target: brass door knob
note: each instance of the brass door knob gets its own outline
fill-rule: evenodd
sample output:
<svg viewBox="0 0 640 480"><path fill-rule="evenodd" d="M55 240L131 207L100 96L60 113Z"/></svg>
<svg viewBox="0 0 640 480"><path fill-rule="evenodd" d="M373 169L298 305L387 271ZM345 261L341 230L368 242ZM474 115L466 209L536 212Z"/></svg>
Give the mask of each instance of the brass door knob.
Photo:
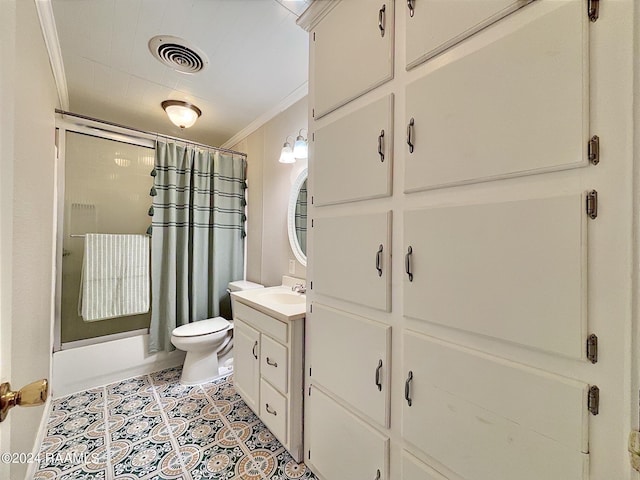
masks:
<svg viewBox="0 0 640 480"><path fill-rule="evenodd" d="M48 379L43 379L29 384L17 391L12 391L9 383L5 382L0 385L0 423L6 418L9 410L15 406L36 406L41 405L46 401L48 394Z"/></svg>

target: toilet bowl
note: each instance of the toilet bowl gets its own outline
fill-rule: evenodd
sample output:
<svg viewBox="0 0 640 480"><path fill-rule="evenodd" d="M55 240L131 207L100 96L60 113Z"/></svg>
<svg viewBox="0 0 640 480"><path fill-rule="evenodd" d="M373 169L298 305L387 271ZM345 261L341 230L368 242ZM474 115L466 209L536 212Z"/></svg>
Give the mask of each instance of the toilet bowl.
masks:
<svg viewBox="0 0 640 480"><path fill-rule="evenodd" d="M209 382L221 376L221 369L219 365L219 355L224 355L224 363L223 374L231 371L232 362L229 356L233 339L233 324L222 317L216 317L189 323L178 327L172 331L171 342L177 349L187 352L184 363L180 381L184 385L194 385ZM229 283L229 291L237 291L264 287L261 285L245 281L238 281Z"/></svg>

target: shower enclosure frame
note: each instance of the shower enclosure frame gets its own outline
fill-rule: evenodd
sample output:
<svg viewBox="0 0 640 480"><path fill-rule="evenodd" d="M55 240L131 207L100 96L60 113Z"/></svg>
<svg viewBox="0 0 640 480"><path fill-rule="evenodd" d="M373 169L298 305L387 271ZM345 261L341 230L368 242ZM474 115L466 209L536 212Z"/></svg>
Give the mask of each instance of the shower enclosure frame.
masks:
<svg viewBox="0 0 640 480"><path fill-rule="evenodd" d="M55 140L57 157L56 162L56 186L55 205L56 217L55 250L54 254L55 262L55 286L53 334L53 352L141 335L148 333L148 328L129 331L69 342L62 342L61 336L62 322L62 268L64 233L66 132L70 132L83 134L103 139L154 149L156 140L161 139L173 141L207 149L225 152L246 157L245 153L207 145L158 133L149 132L69 112L56 110L56 118L55 125L56 131ZM244 267L246 275L246 251L247 245L245 241L245 263Z"/></svg>

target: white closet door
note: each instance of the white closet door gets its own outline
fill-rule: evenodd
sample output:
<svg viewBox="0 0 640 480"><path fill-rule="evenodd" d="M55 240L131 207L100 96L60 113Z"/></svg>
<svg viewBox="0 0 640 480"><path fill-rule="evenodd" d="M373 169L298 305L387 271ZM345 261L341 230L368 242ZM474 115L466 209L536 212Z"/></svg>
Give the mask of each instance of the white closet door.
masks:
<svg viewBox="0 0 640 480"><path fill-rule="evenodd" d="M475 41L458 47L446 61L435 63L426 75L406 87L406 124L410 132L405 146L405 192L415 191L583 166L587 164L588 128L588 23L583 0L569 0L560 2L535 2L474 37Z"/></svg>
<svg viewBox="0 0 640 480"><path fill-rule="evenodd" d="M368 0L350 0L341 2L333 8L311 34L311 54L314 59L311 75L315 91L312 106L316 120L321 117L394 77L393 76L394 0L375 2Z"/></svg>
<svg viewBox="0 0 640 480"><path fill-rule="evenodd" d="M337 120L315 132L313 161L314 165L313 179L314 183L314 205L318 206L387 196L391 194L391 176L393 160L393 95L389 95Z"/></svg>
<svg viewBox="0 0 640 480"><path fill-rule="evenodd" d="M533 0L431 0L414 0L405 3L404 7L406 22L406 30L405 37L407 69L410 69L454 45L519 8L529 3Z"/></svg>
<svg viewBox="0 0 640 480"><path fill-rule="evenodd" d="M405 316L480 334L577 359L583 359L587 334L586 295L586 231L585 194L577 194L495 203L432 208L405 212L404 223L405 252L412 251L408 258L411 275L405 274L403 294Z"/></svg>
<svg viewBox="0 0 640 480"><path fill-rule="evenodd" d="M251 407L255 412L259 412L260 404L259 392L260 372L260 332L257 331L238 319L234 320L234 384L237 390L249 407Z"/></svg>
<svg viewBox="0 0 640 480"><path fill-rule="evenodd" d="M314 302L306 323L306 336L309 349L307 365L311 372L313 384L319 384L339 396L354 408L384 427L389 427L389 416L391 327L371 320L334 309Z"/></svg>
<svg viewBox="0 0 640 480"><path fill-rule="evenodd" d="M465 479L482 480L588 480L587 384L459 347L406 330L403 336L404 373L408 380L402 410L402 434L406 441Z"/></svg>
<svg viewBox="0 0 640 480"><path fill-rule="evenodd" d="M313 220L314 242L313 256L314 272L312 280L312 288L315 293L337 298L385 311L390 311L391 306L390 289L391 267L391 211L381 213L351 216L318 218Z"/></svg>
<svg viewBox="0 0 640 480"><path fill-rule="evenodd" d="M342 407L318 388L313 388L311 395L304 400L311 403L306 425L309 430L308 435L309 441L305 448L308 452L307 459L324 479L376 479L383 480L388 479L389 453L389 438L384 436Z"/></svg>

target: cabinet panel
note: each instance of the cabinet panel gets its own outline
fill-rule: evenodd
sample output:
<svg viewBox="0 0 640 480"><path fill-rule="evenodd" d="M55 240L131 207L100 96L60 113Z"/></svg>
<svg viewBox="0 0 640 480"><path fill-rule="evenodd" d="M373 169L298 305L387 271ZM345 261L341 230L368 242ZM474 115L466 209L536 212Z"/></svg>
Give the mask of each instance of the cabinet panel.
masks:
<svg viewBox="0 0 640 480"><path fill-rule="evenodd" d="M582 383L462 348L411 332L404 332L404 373L413 372L407 393L412 402L403 401L402 433L406 440L462 477L477 480L580 480L588 478L588 452L587 431L588 413L586 407L587 385Z"/></svg>
<svg viewBox="0 0 640 480"><path fill-rule="evenodd" d="M391 192L391 180L393 149L393 95L389 95L320 129L315 132L314 149L314 205L323 205L388 196Z"/></svg>
<svg viewBox="0 0 640 480"><path fill-rule="evenodd" d="M280 391L285 394L287 393L287 381L288 375L287 348L284 346L263 335L261 339L261 375Z"/></svg>
<svg viewBox="0 0 640 480"><path fill-rule="evenodd" d="M389 456L389 439L376 431L339 405L319 389L313 388L311 396L306 397L311 404L308 420L306 424L309 429L309 444L305 447L310 453L310 461L321 476L326 479L387 479Z"/></svg>
<svg viewBox="0 0 640 480"><path fill-rule="evenodd" d="M389 311L391 307L390 292L391 267L390 263L391 243L390 233L391 221L391 211L383 213L340 217L316 218L313 223L314 239L314 277L312 281L313 292L342 299L384 311Z"/></svg>
<svg viewBox="0 0 640 480"><path fill-rule="evenodd" d="M447 480L447 478L426 465L405 451L402 452L402 480Z"/></svg>
<svg viewBox="0 0 640 480"><path fill-rule="evenodd" d="M310 353L307 362L312 371L312 381L319 384L333 392L347 402L353 407L383 426L389 427L390 351L391 327L380 323L314 303L312 312L307 319L308 344Z"/></svg>
<svg viewBox="0 0 640 480"><path fill-rule="evenodd" d="M234 318L242 320L246 324L248 324L264 332L282 343L287 343L288 339L288 328L287 324L261 312L238 301L234 307Z"/></svg>
<svg viewBox="0 0 640 480"><path fill-rule="evenodd" d="M283 445L288 445L287 428L287 423L288 415L286 398L262 378L260 387L261 389L261 394L260 417L269 429Z"/></svg>
<svg viewBox="0 0 640 480"><path fill-rule="evenodd" d="M241 321L237 319L234 322L234 385L244 400L254 411L258 411L259 407L260 358L260 333Z"/></svg>
<svg viewBox="0 0 640 480"><path fill-rule="evenodd" d="M317 119L381 84L393 78L394 1L390 0L378 2L372 2L365 0L352 0L342 2L332 9L311 34L311 46L314 63L312 70L314 90L313 108ZM384 26L384 35L380 26Z"/></svg>
<svg viewBox="0 0 640 480"><path fill-rule="evenodd" d="M465 0L413 0L411 9L408 4L404 7L406 20L406 32L405 39L408 70L454 45L519 8L534 0L477 0L473 1Z"/></svg>
<svg viewBox="0 0 640 480"><path fill-rule="evenodd" d="M408 259L413 281L405 273L404 288L404 316L415 318L500 339L578 359L584 358L584 343L586 339L586 220L583 194L569 195L496 203L433 208L405 212L404 223L405 253L411 245L412 253Z"/></svg>
<svg viewBox="0 0 640 480"><path fill-rule="evenodd" d="M497 27L483 32L483 41L479 36L456 56L406 87L406 125L414 118L410 140L414 147L411 154L409 145L405 145L405 191L409 192L446 186L583 166L587 164L588 123L588 21L582 0L559 2L537 2L511 16ZM521 18L518 22L506 23L517 16Z"/></svg>

